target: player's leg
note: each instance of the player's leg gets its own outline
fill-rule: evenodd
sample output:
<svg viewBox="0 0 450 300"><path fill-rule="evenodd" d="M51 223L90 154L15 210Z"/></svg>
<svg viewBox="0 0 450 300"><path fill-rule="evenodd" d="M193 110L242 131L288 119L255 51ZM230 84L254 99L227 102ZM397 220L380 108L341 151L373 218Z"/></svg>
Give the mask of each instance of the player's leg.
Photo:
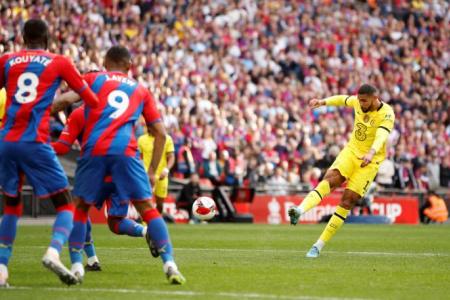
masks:
<svg viewBox="0 0 450 300"><path fill-rule="evenodd" d="M122 216L117 217L117 216L108 215L108 225L110 230L114 233L120 235L127 235L133 237L144 237L147 231L147 227L142 225L138 223L134 220L126 218Z"/></svg>
<svg viewBox="0 0 450 300"><path fill-rule="evenodd" d="M3 189L3 197L2 195L4 210L0 226L0 287L8 287L8 269L7 267L12 253L12 249L16 234L18 220L22 214L23 205L22 205L20 193L19 193L23 176L19 174L19 167L16 161L15 148L12 143L2 142L4 143L0 143L0 184Z"/></svg>
<svg viewBox="0 0 450 300"><path fill-rule="evenodd" d="M52 148L48 144L34 143L26 143L26 145L20 145L22 149L19 164L33 188L35 193L38 198L50 198L57 212L52 231L51 241L47 250L42 259L43 265L58 276L60 280L66 284L76 284L76 278L63 264L60 259L60 253L63 246L67 241L70 233L73 227L73 222L74 206L71 195L68 190L69 183L63 169Z"/></svg>
<svg viewBox="0 0 450 300"><path fill-rule="evenodd" d="M71 269L80 283L83 278L84 274L84 268L82 262L83 259L82 252L86 238L87 228L88 214L90 207L96 203L98 193L103 184L106 173L106 168L107 164L103 157L85 157L77 161L77 168L75 176L76 180L75 181L74 191L76 207L74 218L74 227L69 238L69 252L72 265Z"/></svg>
<svg viewBox="0 0 450 300"><path fill-rule="evenodd" d="M72 264L71 271L76 275L77 279L81 282L84 276L83 258L82 253L84 246L87 231L88 213L91 205L87 203L81 198L76 198L76 208L74 218L74 227L69 238L69 249L70 259Z"/></svg>
<svg viewBox="0 0 450 300"><path fill-rule="evenodd" d="M329 194L332 190L342 185L348 177L352 174L354 166L352 160L351 161L352 154L348 148L344 148L340 153L333 164L326 173L322 181L310 192L307 195L299 206L291 207L288 211L291 224L295 226L298 222L300 216L319 204L323 198Z"/></svg>
<svg viewBox="0 0 450 300"><path fill-rule="evenodd" d="M157 209L152 207L150 200L152 195L151 189L147 175L140 160L134 157L118 157L115 161L111 161L112 169L112 175L118 196L118 200L128 200L133 199L133 203L143 220L147 225L147 233L158 250L161 257L164 263L164 271L168 279L171 284L181 284L185 282L184 278L178 270L177 266L174 261L172 245L166 224Z"/></svg>
<svg viewBox="0 0 450 300"><path fill-rule="evenodd" d="M156 181L154 192L155 192L155 197L157 210L162 214L163 212L163 208L164 202L167 196L168 190L168 180L166 177L165 179Z"/></svg>
<svg viewBox="0 0 450 300"><path fill-rule="evenodd" d="M96 252L94 242L92 235L92 224L90 219L89 216L87 221L86 228L86 234L84 246L84 251L87 257L87 263L85 267L86 271L101 271L101 268L99 260L96 254Z"/></svg>
<svg viewBox="0 0 450 300"><path fill-rule="evenodd" d="M163 269L168 279L171 284L182 284L186 281L182 274L179 272L173 256L173 249L167 226L161 215L157 210L158 209L152 207L150 201L144 201L136 202L133 203L147 225L147 234L156 247L163 262Z"/></svg>
<svg viewBox="0 0 450 300"><path fill-rule="evenodd" d="M306 255L306 257L313 258L317 258L325 245L335 234L342 226L346 218L350 211L361 197L360 195L353 191L345 188L340 204L337 206L336 210L330 219L324 230L316 242Z"/></svg>
<svg viewBox="0 0 450 300"><path fill-rule="evenodd" d="M290 208L288 212L290 219L291 225L296 225L301 215L305 213L320 203L324 197L328 195L331 191L340 186L345 182L346 178L342 175L338 169L329 169L326 173L322 181L311 191L307 195L299 206L295 206Z"/></svg>
<svg viewBox="0 0 450 300"><path fill-rule="evenodd" d="M4 208L4 212L0 226L0 287L8 287L8 271L7 267L12 253L12 247L16 236L17 224L19 218L21 217L23 209L23 205L19 193L18 197L11 197L4 194L3 197Z"/></svg>
<svg viewBox="0 0 450 300"><path fill-rule="evenodd" d="M349 178L347 187L344 192L339 205L337 207L335 212L330 219L327 225L319 238L307 254L306 257L315 258L319 256L320 252L325 245L335 234L343 224L350 211L366 192L374 178L378 170L378 164L372 163L363 168L359 166L355 168L355 170ZM355 156L352 162L357 163L361 163Z"/></svg>

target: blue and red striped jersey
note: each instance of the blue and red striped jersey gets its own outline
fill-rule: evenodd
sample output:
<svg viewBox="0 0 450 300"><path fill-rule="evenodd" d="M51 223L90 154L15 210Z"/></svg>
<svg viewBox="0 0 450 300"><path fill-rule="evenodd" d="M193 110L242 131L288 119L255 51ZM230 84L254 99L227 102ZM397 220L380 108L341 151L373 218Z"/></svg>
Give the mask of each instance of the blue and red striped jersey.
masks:
<svg viewBox="0 0 450 300"><path fill-rule="evenodd" d="M14 142L23 141L48 143L51 105L56 92L62 80L65 80L74 91L80 94L85 102L95 106L99 102L70 60L63 56L54 54L43 50L23 50L18 52L7 54L0 57L0 88L5 87L7 95L6 110L2 128L0 132L0 140Z"/></svg>
<svg viewBox="0 0 450 300"><path fill-rule="evenodd" d="M85 107L85 114L86 123L83 135L82 148L83 156L125 155L130 156L135 156L137 152L137 142L135 134L135 124L142 113L147 124L151 124L160 120L160 116L153 98L149 91L142 85L130 78L125 74L120 72L99 72L95 73L88 73L84 78L99 98L99 105L95 108Z"/></svg>

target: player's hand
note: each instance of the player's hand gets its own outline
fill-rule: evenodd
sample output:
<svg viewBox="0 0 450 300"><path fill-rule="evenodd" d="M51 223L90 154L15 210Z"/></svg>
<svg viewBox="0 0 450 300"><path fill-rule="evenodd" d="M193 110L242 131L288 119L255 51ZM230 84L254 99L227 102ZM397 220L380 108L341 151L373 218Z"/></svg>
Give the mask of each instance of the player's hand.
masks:
<svg viewBox="0 0 450 300"><path fill-rule="evenodd" d="M151 183L152 187L155 185L156 180L156 176L154 171L150 169L149 170L148 175L150 183Z"/></svg>
<svg viewBox="0 0 450 300"><path fill-rule="evenodd" d="M364 167L371 163L373 158L375 154L375 151L372 149L370 149L369 152L360 159L364 161L361 163L361 167Z"/></svg>
<svg viewBox="0 0 450 300"><path fill-rule="evenodd" d="M162 180L167 177L169 173L169 169L168 168L164 168L161 173L159 177L159 180Z"/></svg>
<svg viewBox="0 0 450 300"><path fill-rule="evenodd" d="M325 101L323 100L317 99L313 99L309 101L309 104L310 108L314 109L322 106L325 105Z"/></svg>

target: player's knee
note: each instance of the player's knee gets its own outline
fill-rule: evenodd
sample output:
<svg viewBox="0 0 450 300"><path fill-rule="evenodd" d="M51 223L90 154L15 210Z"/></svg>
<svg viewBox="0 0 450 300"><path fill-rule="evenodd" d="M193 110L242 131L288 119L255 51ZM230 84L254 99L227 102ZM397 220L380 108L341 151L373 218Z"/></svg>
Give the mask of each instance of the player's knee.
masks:
<svg viewBox="0 0 450 300"><path fill-rule="evenodd" d="M324 177L324 180L327 180L330 186L331 191L332 190L341 186L345 181L345 177L343 177L339 171L335 169L331 170L328 170Z"/></svg>

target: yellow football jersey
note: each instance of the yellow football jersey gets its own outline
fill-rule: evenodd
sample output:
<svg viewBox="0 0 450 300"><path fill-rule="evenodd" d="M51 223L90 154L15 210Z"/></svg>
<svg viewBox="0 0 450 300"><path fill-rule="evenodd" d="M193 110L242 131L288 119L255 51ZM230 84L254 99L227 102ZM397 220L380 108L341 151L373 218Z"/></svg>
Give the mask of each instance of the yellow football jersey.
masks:
<svg viewBox="0 0 450 300"><path fill-rule="evenodd" d="M350 140L347 145L357 157L363 157L370 149L375 139L376 131L380 128L389 132L390 133L394 126L395 116L391 106L383 102L382 103L378 110L365 113L361 110L358 98L355 96L340 95L327 98L327 105L342 106L349 106L354 108L354 128ZM386 157L386 143L385 143L376 154L373 159L374 162L382 162Z"/></svg>
<svg viewBox="0 0 450 300"><path fill-rule="evenodd" d="M4 113L5 115L6 98L6 91L5 89L1 89L0 92L0 127L1 127L3 123Z"/></svg>
<svg viewBox="0 0 450 300"><path fill-rule="evenodd" d="M138 147L140 152L142 153L144 165L146 170L148 170L150 163L152 159L154 142L154 137L147 134L145 134L138 138ZM162 172L163 169L167 167L167 154L173 152L174 152L174 144L172 139L170 135L166 135L166 140L164 149L161 160L155 173L158 175Z"/></svg>

